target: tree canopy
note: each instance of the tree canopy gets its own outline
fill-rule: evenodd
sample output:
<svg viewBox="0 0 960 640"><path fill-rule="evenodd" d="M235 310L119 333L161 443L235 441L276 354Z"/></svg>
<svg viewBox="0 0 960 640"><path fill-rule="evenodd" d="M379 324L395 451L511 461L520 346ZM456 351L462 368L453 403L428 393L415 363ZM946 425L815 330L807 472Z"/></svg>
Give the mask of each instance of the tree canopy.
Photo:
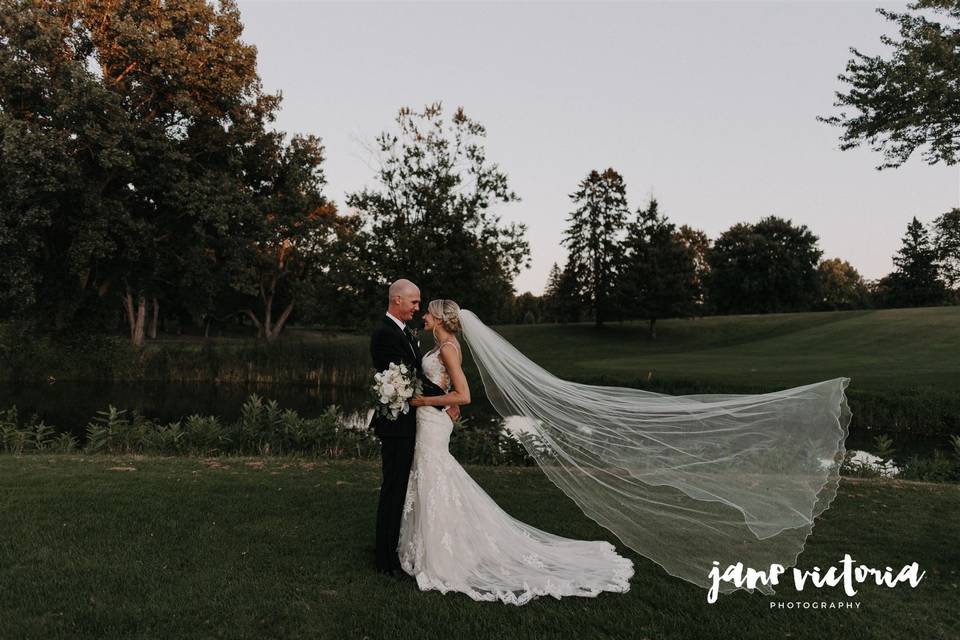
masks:
<svg viewBox="0 0 960 640"><path fill-rule="evenodd" d="M867 141L875 151L882 151L886 160L877 169L900 167L920 146L929 145L922 155L928 164L943 162L949 165L957 164L960 138L960 42L960 0L920 0L909 5L906 13L880 8L876 11L899 26L899 40L883 35L880 40L894 49L889 57L864 55L855 47L849 48L855 57L848 61L845 72L837 77L850 88L836 92L835 107L850 107L854 112L841 111L838 115L818 116L818 120L843 128L840 150L849 150ZM936 14L945 14L949 22L933 20L922 14L922 10L931 10Z"/></svg>
<svg viewBox="0 0 960 640"><path fill-rule="evenodd" d="M513 277L529 263L530 248L525 237L526 227L523 223L503 223L497 207L520 200L510 187L507 175L496 163L488 162L482 142L487 132L481 124L467 116L463 108L456 109L448 122L444 117L442 103L436 101L418 112L404 106L398 112L395 131L383 131L376 140L380 163L375 176L378 188L366 188L348 195L346 202L362 220L365 252L378 295L371 308L380 311L385 302L386 284L403 276L416 282L425 298L452 298L465 308L483 308L491 321L507 320L513 314Z"/></svg>
<svg viewBox="0 0 960 640"><path fill-rule="evenodd" d="M754 224L740 222L718 236L709 255L710 270L708 289L712 304L719 313L768 313L806 310L815 299L818 287L817 265L822 252L817 246L818 238L804 225L796 226L790 221L771 215Z"/></svg>

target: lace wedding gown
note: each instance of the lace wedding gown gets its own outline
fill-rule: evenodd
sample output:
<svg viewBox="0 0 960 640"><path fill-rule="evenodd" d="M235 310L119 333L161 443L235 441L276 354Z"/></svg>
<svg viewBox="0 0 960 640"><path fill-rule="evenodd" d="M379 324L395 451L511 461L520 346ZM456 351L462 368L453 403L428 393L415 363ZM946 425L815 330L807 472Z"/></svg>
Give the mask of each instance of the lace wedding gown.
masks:
<svg viewBox="0 0 960 640"><path fill-rule="evenodd" d="M453 425L448 414L433 407L422 407L417 410L417 426L415 450L404 507L398 551L403 569L416 578L420 590L461 591L476 601L496 601L521 605L540 595L596 597L601 591L626 592L634 572L632 561L617 554L614 546L606 541L584 541L565 538L545 532L515 519L501 509L466 472L447 449ZM423 357L422 366L425 376L448 392L450 381L436 348Z"/></svg>

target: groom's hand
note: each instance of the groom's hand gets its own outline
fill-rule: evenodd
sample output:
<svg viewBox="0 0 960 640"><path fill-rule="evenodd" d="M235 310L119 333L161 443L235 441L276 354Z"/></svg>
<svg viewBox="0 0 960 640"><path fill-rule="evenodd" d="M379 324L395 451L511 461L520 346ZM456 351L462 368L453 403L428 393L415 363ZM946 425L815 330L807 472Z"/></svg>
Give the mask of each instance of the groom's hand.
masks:
<svg viewBox="0 0 960 640"><path fill-rule="evenodd" d="M460 417L460 407L456 405L451 405L447 407L447 412L451 419L455 422L459 421Z"/></svg>

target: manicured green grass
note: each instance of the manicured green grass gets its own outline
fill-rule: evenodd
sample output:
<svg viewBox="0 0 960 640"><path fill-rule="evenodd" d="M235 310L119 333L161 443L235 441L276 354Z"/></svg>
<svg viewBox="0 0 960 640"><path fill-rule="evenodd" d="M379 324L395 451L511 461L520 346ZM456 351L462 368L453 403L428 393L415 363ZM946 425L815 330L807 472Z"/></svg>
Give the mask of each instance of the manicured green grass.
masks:
<svg viewBox="0 0 960 640"><path fill-rule="evenodd" d="M575 377L605 376L626 381L645 378L650 371L653 378L696 381L734 386L793 386L844 376L851 378L851 388L900 391L908 388L921 387L957 392L960 388L960 306L928 308L757 315L722 316L658 321L656 341L649 338L646 323L611 323L598 330L590 325L518 325L497 329L527 355L557 375Z"/></svg>
<svg viewBox="0 0 960 640"><path fill-rule="evenodd" d="M651 562L629 551L609 532L587 519L537 468L466 468L507 512L538 527L573 538L610 540L637 563L629 594L603 594L599 598L539 599L521 608L495 603L477 603L460 594L420 593L412 581L393 581L373 573L373 534L379 474L376 461L308 461L291 458L220 458L216 459L33 454L0 457L0 638L505 638L881 638L955 638L960 630L960 551L955 543L960 512L960 485L845 479L834 505L820 519L797 565L806 569L838 565L845 552L871 567L900 566L916 561L927 574L916 589L860 586L858 610L771 610L770 601L847 601L841 590L808 588L799 594L784 585L773 598L739 592L707 605L706 591L667 575Z"/></svg>
<svg viewBox="0 0 960 640"><path fill-rule="evenodd" d="M637 386L674 395L694 393L760 393L841 377L852 378L847 393L853 413L852 430L870 428L894 433L933 434L960 433L960 307L727 316L659 321L657 340L650 339L646 323L612 323L598 329L590 325L499 326L497 330L534 361L559 376L589 383Z"/></svg>
<svg viewBox="0 0 960 640"><path fill-rule="evenodd" d="M646 322L609 323L597 330L592 324L507 325L495 328L520 350L553 373L566 377L601 377L626 382L644 379L650 374L653 380L693 381L735 387L798 385L840 376L852 377L852 388L901 391L916 387L956 392L960 387L960 306L924 308L720 316L658 321L656 341L649 337ZM364 333L350 334L290 328L276 344L286 346L309 366L311 359L336 355L338 362L358 362L366 370L368 339ZM185 361L188 354L201 354L207 344L224 367L233 355L249 357L254 339L162 336L147 342L145 356L148 360L154 352L181 353ZM312 355L299 354L300 344ZM424 345L429 347L430 335L424 335Z"/></svg>

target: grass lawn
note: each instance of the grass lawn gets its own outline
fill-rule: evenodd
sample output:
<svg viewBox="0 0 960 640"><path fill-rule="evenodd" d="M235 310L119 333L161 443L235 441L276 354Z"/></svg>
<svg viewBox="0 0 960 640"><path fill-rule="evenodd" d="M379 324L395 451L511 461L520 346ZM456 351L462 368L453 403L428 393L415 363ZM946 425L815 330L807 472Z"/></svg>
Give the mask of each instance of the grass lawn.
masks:
<svg viewBox="0 0 960 640"><path fill-rule="evenodd" d="M960 306L927 308L726 316L658 321L656 341L649 338L646 323L611 323L598 330L590 325L514 325L496 329L539 365L562 377L600 377L629 381L644 378L651 371L654 378L697 381L732 386L795 386L842 376L851 377L851 389L902 391L919 387L956 392L960 387Z"/></svg>
<svg viewBox="0 0 960 640"><path fill-rule="evenodd" d="M956 544L960 514L960 485L845 479L833 507L822 516L798 562L801 568L838 566L845 552L872 568L900 567L916 560L926 575L917 588L859 585L858 610L770 609L770 602L847 601L841 589L809 587L800 594L783 584L774 598L738 592L707 605L705 590L666 575L659 567L624 548L612 534L585 517L537 468L467 467L469 471L506 511L531 524L568 537L611 540L637 563L629 594L603 594L599 598L539 599L523 607L474 602L462 594L419 593L414 582L384 579L373 572L373 532L380 469L376 462L223 457L216 459L36 454L0 457L0 638L457 638L817 638L956 638L960 633L960 550Z"/></svg>

